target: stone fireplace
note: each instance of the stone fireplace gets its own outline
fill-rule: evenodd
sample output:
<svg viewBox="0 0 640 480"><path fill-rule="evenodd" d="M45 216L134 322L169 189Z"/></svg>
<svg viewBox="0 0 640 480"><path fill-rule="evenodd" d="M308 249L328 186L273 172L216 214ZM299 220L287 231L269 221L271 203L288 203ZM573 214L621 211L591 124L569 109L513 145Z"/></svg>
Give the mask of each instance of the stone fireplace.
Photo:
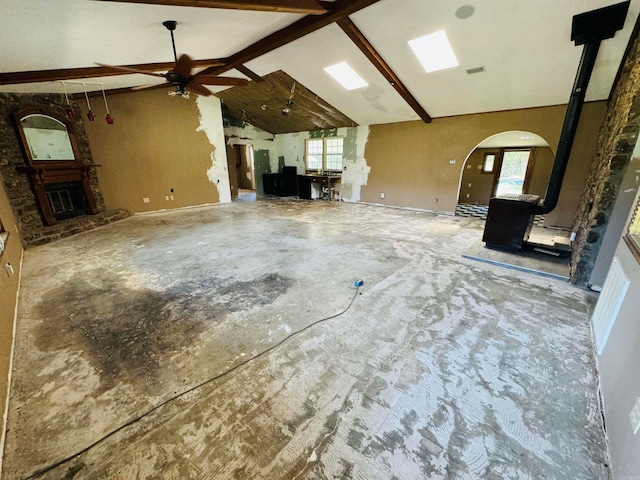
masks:
<svg viewBox="0 0 640 480"><path fill-rule="evenodd" d="M126 210L106 211L97 175L98 166L93 164L89 143L80 114L70 119L66 115L67 104L63 95L51 94L12 94L0 93L0 178L13 208L22 240L25 246L39 245L124 218L131 214ZM58 158L43 158L39 155L37 142L29 145L23 130L16 122L16 113L22 111L45 111L53 113L56 118L63 119L73 133L72 138L74 156L61 153ZM72 101L70 106L80 113L79 105Z"/></svg>

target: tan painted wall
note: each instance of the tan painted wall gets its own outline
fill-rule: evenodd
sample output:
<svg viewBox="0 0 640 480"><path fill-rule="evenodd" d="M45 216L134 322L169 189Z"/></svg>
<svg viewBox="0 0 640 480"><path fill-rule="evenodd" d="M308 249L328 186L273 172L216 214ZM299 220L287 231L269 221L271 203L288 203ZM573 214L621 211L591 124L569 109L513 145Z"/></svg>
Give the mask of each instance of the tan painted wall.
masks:
<svg viewBox="0 0 640 480"><path fill-rule="evenodd" d="M4 182L0 180L0 218L5 230L10 233L4 251L0 257L0 408L4 416L7 390L13 332L14 315L16 303L16 296L20 271L22 252L22 246L16 226L16 221L4 188ZM5 269L8 262L14 269L14 274L10 277ZM6 426L3 418L2 430L0 437L4 438Z"/></svg>
<svg viewBox="0 0 640 480"><path fill-rule="evenodd" d="M482 141L492 135L506 131L519 130L532 132L541 136L552 146L557 145L566 109L565 105L435 119L430 125L419 121L371 126L365 153L366 160L371 169L366 186L362 186L361 201L447 212L454 212L458 197L458 188L465 158ZM597 138L597 134L606 110L605 101L585 104L562 190L558 207L547 216L547 224L570 227L583 186L588 173ZM450 159L456 159L455 165L448 164ZM385 193L385 199L380 198L381 193Z"/></svg>
<svg viewBox="0 0 640 480"><path fill-rule="evenodd" d="M133 212L153 211L219 202L217 187L208 179L207 172L212 166L211 154L214 148L209 142L205 133L196 131L199 127L199 113L194 94L189 100L167 96L167 90L160 89L108 96L109 109L115 120L115 125L107 125L104 120L105 109L101 98L94 98L92 102L93 111L98 117L96 122L84 122L95 163L103 165L97 169L107 209L126 208ZM215 153L220 153L226 170L226 155L223 144ZM143 203L143 197L150 198L150 203ZM83 114L86 118L86 105L83 105ZM166 196L172 196L174 200L165 200Z"/></svg>

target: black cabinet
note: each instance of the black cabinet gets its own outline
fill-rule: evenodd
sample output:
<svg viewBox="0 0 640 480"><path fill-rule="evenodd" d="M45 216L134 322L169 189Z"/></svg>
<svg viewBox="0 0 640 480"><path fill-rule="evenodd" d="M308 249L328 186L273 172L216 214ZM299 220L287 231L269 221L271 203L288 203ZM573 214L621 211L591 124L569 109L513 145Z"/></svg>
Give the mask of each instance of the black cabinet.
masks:
<svg viewBox="0 0 640 480"><path fill-rule="evenodd" d="M283 167L283 173L267 173L263 174L263 185L264 193L268 195L285 196L297 196L297 184L296 179L297 171L297 167Z"/></svg>

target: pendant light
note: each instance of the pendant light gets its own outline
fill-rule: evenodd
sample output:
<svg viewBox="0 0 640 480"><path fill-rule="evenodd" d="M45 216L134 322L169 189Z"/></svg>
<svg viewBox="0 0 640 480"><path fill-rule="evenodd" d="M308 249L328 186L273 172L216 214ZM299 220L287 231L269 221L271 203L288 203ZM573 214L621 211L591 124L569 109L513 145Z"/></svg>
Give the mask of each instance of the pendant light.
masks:
<svg viewBox="0 0 640 480"><path fill-rule="evenodd" d="M71 106L69 98L66 90L66 86L64 82L59 82L62 84L65 97L67 105L66 112L67 116L71 119L75 118L76 114L76 113L75 109Z"/></svg>
<svg viewBox="0 0 640 480"><path fill-rule="evenodd" d="M92 111L85 83L83 81L82 84L84 88L85 97L87 102L88 110L87 117L90 122L95 122L96 118L95 114Z"/></svg>
<svg viewBox="0 0 640 480"><path fill-rule="evenodd" d="M110 115L108 105L104 88L103 84L100 84L101 86L104 101L105 105L106 115L105 119L107 124L112 125L114 124L114 120L112 116Z"/></svg>

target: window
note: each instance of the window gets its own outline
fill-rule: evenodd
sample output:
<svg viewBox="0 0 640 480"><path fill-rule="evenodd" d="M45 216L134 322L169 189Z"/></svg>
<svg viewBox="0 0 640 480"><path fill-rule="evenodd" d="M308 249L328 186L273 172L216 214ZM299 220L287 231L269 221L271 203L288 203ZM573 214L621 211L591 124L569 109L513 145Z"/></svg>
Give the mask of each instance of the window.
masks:
<svg viewBox="0 0 640 480"><path fill-rule="evenodd" d="M496 153L484 153L484 160L482 166L482 173L490 173L490 174L494 173L498 154Z"/></svg>
<svg viewBox="0 0 640 480"><path fill-rule="evenodd" d="M640 263L640 200L638 200L628 229L628 233L625 235L624 239L637 261Z"/></svg>
<svg viewBox="0 0 640 480"><path fill-rule="evenodd" d="M343 149L343 137L328 137L317 139L306 139L306 170L342 171Z"/></svg>
<svg viewBox="0 0 640 480"><path fill-rule="evenodd" d="M5 231L3 227L1 220L0 222L0 256L1 256L5 248L6 241L8 237L8 232Z"/></svg>
<svg viewBox="0 0 640 480"><path fill-rule="evenodd" d="M527 183L527 174L529 171L531 152L530 148L525 150L505 150L502 155L502 159L497 180L495 192L495 196L508 195L519 195L525 192L525 187Z"/></svg>

